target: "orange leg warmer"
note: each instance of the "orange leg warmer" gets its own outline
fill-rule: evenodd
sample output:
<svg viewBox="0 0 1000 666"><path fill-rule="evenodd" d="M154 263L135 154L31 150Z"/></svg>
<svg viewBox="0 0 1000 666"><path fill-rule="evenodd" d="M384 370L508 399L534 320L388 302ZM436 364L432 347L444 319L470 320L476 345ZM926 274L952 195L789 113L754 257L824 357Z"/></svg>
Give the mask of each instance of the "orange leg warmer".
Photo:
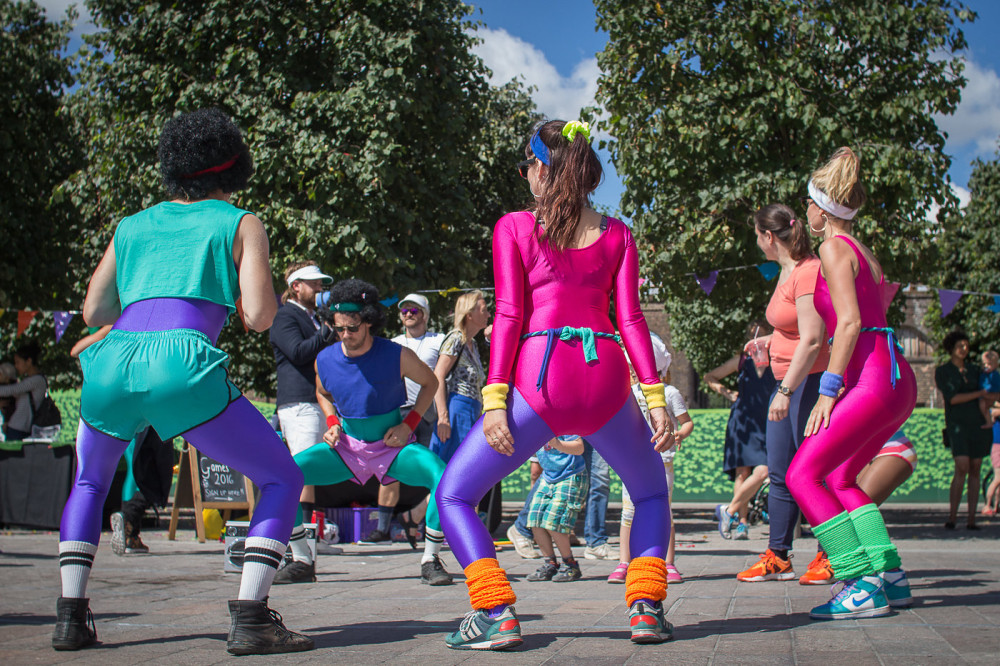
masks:
<svg viewBox="0 0 1000 666"><path fill-rule="evenodd" d="M665 599L667 590L666 567L665 562L662 558L652 557L636 557L629 564L626 579L626 602L629 607L637 600L646 599L655 602Z"/></svg>
<svg viewBox="0 0 1000 666"><path fill-rule="evenodd" d="M511 605L516 601L516 597L507 578L504 570L500 568L496 558L482 558L471 563L464 570L467 580L471 604L474 609L481 610L491 609L503 604Z"/></svg>

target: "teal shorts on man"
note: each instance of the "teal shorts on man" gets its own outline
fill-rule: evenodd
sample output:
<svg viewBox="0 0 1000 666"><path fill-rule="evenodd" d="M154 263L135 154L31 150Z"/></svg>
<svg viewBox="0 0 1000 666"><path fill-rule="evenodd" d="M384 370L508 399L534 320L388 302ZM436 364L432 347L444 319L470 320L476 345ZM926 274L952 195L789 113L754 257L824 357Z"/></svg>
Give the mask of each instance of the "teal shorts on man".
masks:
<svg viewBox="0 0 1000 666"><path fill-rule="evenodd" d="M176 329L167 331L135 332L112 330L104 339L85 350L80 357L84 379L81 395L81 418L94 429L127 442L148 425L152 426L163 440L169 440L218 416L232 402L241 396L241 392L228 378L229 356L215 347L204 333L188 329Z"/></svg>

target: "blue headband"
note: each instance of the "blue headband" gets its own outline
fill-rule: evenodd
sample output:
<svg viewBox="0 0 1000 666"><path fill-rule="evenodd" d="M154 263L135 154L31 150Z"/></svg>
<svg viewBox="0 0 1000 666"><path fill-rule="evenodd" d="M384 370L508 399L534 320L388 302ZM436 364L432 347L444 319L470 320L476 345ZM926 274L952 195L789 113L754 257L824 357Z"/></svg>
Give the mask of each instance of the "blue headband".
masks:
<svg viewBox="0 0 1000 666"><path fill-rule="evenodd" d="M536 132L532 137L529 143L529 145L534 155L545 165L550 165L549 150L540 137L539 132Z"/></svg>

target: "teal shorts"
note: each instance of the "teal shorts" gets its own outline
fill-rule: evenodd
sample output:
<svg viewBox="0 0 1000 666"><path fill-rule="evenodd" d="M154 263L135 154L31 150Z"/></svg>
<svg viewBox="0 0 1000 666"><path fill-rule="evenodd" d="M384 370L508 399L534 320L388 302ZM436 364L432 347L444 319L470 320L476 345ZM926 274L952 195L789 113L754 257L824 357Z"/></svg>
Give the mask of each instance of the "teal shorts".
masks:
<svg viewBox="0 0 1000 666"><path fill-rule="evenodd" d="M152 426L163 440L168 440L209 421L223 412L242 393L228 378L229 355L214 347L207 335L191 329L177 329L168 331L132 332L113 330L102 340L86 349L80 356L84 379L81 395L81 418L95 430L127 442L148 425Z"/></svg>

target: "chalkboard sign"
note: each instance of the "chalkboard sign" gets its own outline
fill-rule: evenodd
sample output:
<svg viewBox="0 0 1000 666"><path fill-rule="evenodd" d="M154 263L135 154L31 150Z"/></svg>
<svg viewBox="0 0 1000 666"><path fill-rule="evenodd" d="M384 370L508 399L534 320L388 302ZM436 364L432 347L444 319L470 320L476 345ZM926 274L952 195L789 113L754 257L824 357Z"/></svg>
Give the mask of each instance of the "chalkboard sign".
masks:
<svg viewBox="0 0 1000 666"><path fill-rule="evenodd" d="M212 503L247 503L247 488L243 474L197 451L192 446L191 450L195 451L202 505L205 506Z"/></svg>
<svg viewBox="0 0 1000 666"><path fill-rule="evenodd" d="M182 452L174 495L168 539L174 540L181 507L194 507L195 523L198 541L204 543L206 539L203 515L203 509L218 509L222 511L224 520L229 520L233 511L244 510L252 516L256 502L252 482L239 472L199 452L189 443L185 442L186 455Z"/></svg>

